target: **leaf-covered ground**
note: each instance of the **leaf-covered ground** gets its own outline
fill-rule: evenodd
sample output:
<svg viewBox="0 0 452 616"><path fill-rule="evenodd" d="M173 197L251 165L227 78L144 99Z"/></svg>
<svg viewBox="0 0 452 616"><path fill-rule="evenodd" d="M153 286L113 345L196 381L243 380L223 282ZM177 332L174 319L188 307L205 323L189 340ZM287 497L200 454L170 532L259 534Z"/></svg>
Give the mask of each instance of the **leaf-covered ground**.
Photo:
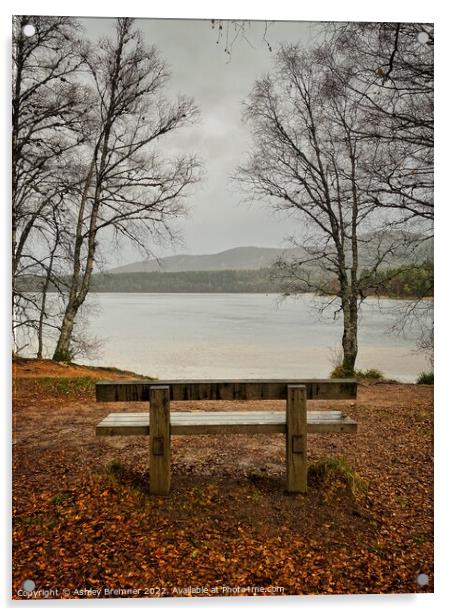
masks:
<svg viewBox="0 0 452 616"><path fill-rule="evenodd" d="M334 403L334 409L343 408L360 423L358 435L309 435L308 452L310 467L308 495L288 495L284 492L285 452L283 435L181 436L172 438L172 485L169 497L149 496L147 489L147 439L143 437L95 437L95 426L113 407L95 402L94 383L101 378L121 378L127 374L73 367L26 363L18 364L15 371L13 433L13 598L39 598L130 597L353 593L433 592L433 390L431 386L380 384L359 387L357 404L347 401ZM175 409L249 408L251 403L173 403ZM253 402L255 408L284 408L284 402ZM428 575L428 583L422 586L415 580L420 573ZM310 408L330 408L332 403L316 402ZM127 404L117 404L115 410L126 410Z"/></svg>

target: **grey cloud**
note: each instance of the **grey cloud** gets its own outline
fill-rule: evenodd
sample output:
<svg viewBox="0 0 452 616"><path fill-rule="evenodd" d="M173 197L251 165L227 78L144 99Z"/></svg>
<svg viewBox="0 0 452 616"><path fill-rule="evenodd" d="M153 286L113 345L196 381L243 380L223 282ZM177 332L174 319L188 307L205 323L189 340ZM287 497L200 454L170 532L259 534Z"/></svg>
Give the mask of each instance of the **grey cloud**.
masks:
<svg viewBox="0 0 452 616"><path fill-rule="evenodd" d="M216 45L217 31L211 29L209 20L166 20L138 19L135 25L142 30L146 43L156 45L172 72L167 94L172 97L182 94L193 97L201 112L200 124L176 132L160 144L168 155L179 151L196 152L204 162L205 171L203 183L196 188L187 205L188 217L177 224L186 241L182 251L192 254L214 252L241 245L282 246L286 236L294 233L295 220L277 216L265 205L245 206L239 189L231 184L230 177L243 158L250 144L249 134L242 121L242 103L257 78L271 69L274 55L268 49L262 38L266 26L261 22L253 22L247 34L252 46L239 37L234 44L230 59L224 52L224 41ZM312 35L312 24L299 22L278 22L268 26L267 37L275 51L279 43L300 40L308 43ZM90 39L108 35L114 26L113 19L85 18L82 22ZM142 258L134 249L125 246L122 254L109 264L114 265ZM181 247L154 247L153 252L162 255L181 251Z"/></svg>

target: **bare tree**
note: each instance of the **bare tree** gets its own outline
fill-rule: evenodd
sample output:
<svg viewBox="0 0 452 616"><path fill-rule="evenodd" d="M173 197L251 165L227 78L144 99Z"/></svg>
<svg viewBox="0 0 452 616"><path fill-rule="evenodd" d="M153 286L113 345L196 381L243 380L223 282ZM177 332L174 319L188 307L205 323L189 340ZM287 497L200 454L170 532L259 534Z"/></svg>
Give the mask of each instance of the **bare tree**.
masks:
<svg viewBox="0 0 452 616"><path fill-rule="evenodd" d="M215 31L217 35L216 40L216 44L222 48L224 53L230 58L234 48L238 42L244 43L253 48L254 46L251 35L252 28L257 26L258 33L260 33L259 42L264 44L270 53L273 51L271 43L269 39L269 32L273 23L268 21L257 22L253 22L249 20L234 20L210 19L211 29Z"/></svg>
<svg viewBox="0 0 452 616"><path fill-rule="evenodd" d="M360 137L364 121L358 98L343 79L338 80L318 51L306 52L294 44L279 48L274 73L257 81L245 106L245 115L254 136L254 147L247 164L240 168L237 177L251 192L252 197L264 200L278 210L291 212L299 216L303 238L300 245L301 257L290 262L280 261L279 268L291 283L290 292L311 290L337 297L343 317L343 369L345 374L353 374L358 349L358 308L365 295L365 282L360 275L363 260L374 272L387 266L400 243L400 238L391 237L386 242L382 240L381 221L373 195L375 178L368 171L376 147Z"/></svg>
<svg viewBox="0 0 452 616"><path fill-rule="evenodd" d="M16 270L26 243L38 220L43 220L48 212L47 208L55 196L61 194L61 178L56 181L55 175L64 174L66 163L65 155L76 147L83 139L80 135L80 129L83 123L83 89L69 80L79 68L81 63L79 45L77 41L78 26L74 20L64 17L21 17L15 18L13 25L13 85L12 108L12 206L13 274ZM35 31L34 36L25 36L23 26L33 24Z"/></svg>
<svg viewBox="0 0 452 616"><path fill-rule="evenodd" d="M369 162L369 171L376 180L369 194L381 211L393 223L395 219L403 229L409 228L415 231L411 234L412 246L406 245L407 256L418 248L427 263L433 264L432 237L433 233L434 198L434 29L432 24L412 23L350 23L346 24L328 24L324 30L328 52L324 56L337 79L346 80L350 88L359 99L359 104L365 121L356 134L370 143L376 143L375 156ZM403 334L407 328L416 329L419 333L417 348L433 362L433 278L429 284L425 286L425 295L399 305L392 331ZM395 210L397 216L391 220L391 215ZM412 264L416 267L415 259L411 258Z"/></svg>
<svg viewBox="0 0 452 616"><path fill-rule="evenodd" d="M403 223L417 219L427 223L433 219L433 164L434 128L433 115L434 71L433 57L434 49L434 33L432 24L407 23L348 23L344 24L328 24L324 29L326 42L320 49L332 73L359 97L359 105L365 121L361 126L354 129L361 138L369 140L377 146L370 170L378 180L372 188L371 196L379 207L389 210L394 208L402 210L406 216L398 219Z"/></svg>
<svg viewBox="0 0 452 616"><path fill-rule="evenodd" d="M62 203L67 181L67 164L82 140L83 115L86 104L83 85L74 85L73 80L81 65L78 24L73 19L65 17L42 17L20 16L13 19L12 149L12 250L13 330L25 327L36 329L39 338L44 323L42 298L24 291L19 282L26 275L50 275L49 259L44 250L39 250L39 245L48 246L48 241L53 247L53 256L57 247L51 237L55 230L55 214ZM25 36L24 27L33 25L34 29L32 36Z"/></svg>
<svg viewBox="0 0 452 616"><path fill-rule="evenodd" d="M86 119L90 132L81 151L78 164L71 167L77 188L68 192L67 201L73 216L72 263L64 313L53 358L59 361L71 359L71 339L79 310L88 295L95 260L99 234L109 229L142 246L150 238L164 232L170 233L169 221L183 212L183 201L188 189L198 178L198 163L193 155L181 156L171 159L156 150L156 144L162 137L178 128L192 123L197 118L197 110L192 101L181 96L174 104L164 98L164 88L170 76L155 47L147 48L143 43L140 32L133 29L133 19L117 19L115 38L101 40L97 47L85 52L84 59L88 76L92 84L91 113Z"/></svg>

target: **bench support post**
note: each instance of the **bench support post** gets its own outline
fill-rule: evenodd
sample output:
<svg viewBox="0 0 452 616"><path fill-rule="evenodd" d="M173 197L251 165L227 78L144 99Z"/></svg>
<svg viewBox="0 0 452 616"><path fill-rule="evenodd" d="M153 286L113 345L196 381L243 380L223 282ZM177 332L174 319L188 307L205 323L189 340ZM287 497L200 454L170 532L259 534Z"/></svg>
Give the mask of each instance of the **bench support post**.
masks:
<svg viewBox="0 0 452 616"><path fill-rule="evenodd" d="M288 385L287 390L286 425L286 462L287 484L287 491L294 493L303 493L307 492L307 419L306 396L306 386Z"/></svg>
<svg viewBox="0 0 452 616"><path fill-rule="evenodd" d="M150 494L165 495L169 493L170 483L170 391L168 386L150 386L149 435L150 439L149 446L149 468Z"/></svg>

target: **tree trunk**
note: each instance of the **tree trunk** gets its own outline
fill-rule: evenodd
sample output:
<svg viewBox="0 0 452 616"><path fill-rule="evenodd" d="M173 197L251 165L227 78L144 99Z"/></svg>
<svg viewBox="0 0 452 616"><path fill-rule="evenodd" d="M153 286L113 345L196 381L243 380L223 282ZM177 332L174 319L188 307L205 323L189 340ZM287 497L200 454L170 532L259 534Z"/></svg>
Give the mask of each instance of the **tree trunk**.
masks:
<svg viewBox="0 0 452 616"><path fill-rule="evenodd" d="M82 266L81 257L83 242L83 220L89 192L90 185L94 171L98 145L95 150L84 186L78 215L78 219L75 234L75 242L73 260L73 269L67 303L60 330L60 333L52 359L55 361L70 361L72 357L70 345L76 317L79 309L86 297L89 287L94 258L95 242L95 229L93 221L97 216L97 210L94 206L90 216L91 220L90 231L94 236L89 239L89 244L86 269L80 282Z"/></svg>
<svg viewBox="0 0 452 616"><path fill-rule="evenodd" d="M36 355L37 359L42 359L43 345L43 338L44 320L46 312L47 293L50 275L50 270L48 270L46 277L45 283L42 292L42 297L41 306L38 324L37 339L38 337L38 347Z"/></svg>
<svg viewBox="0 0 452 616"><path fill-rule="evenodd" d="M60 235L57 225L54 245L51 252L50 259L46 272L46 276L43 287L42 292L41 306L37 334L38 340L37 359L42 359L43 343L44 319L47 317L46 312L47 297L53 271L53 266L55 255L59 242Z"/></svg>
<svg viewBox="0 0 452 616"><path fill-rule="evenodd" d="M70 346L72 337L73 328L74 328L77 311L74 306L68 306L63 318L62 324L60 329L60 333L52 359L55 361L60 361L67 362L73 359Z"/></svg>
<svg viewBox="0 0 452 616"><path fill-rule="evenodd" d="M356 359L358 352L358 342L357 338L358 326L357 320L358 314L356 299L349 299L343 302L343 334L342 338L343 358L342 366L345 377L352 377L354 373Z"/></svg>

